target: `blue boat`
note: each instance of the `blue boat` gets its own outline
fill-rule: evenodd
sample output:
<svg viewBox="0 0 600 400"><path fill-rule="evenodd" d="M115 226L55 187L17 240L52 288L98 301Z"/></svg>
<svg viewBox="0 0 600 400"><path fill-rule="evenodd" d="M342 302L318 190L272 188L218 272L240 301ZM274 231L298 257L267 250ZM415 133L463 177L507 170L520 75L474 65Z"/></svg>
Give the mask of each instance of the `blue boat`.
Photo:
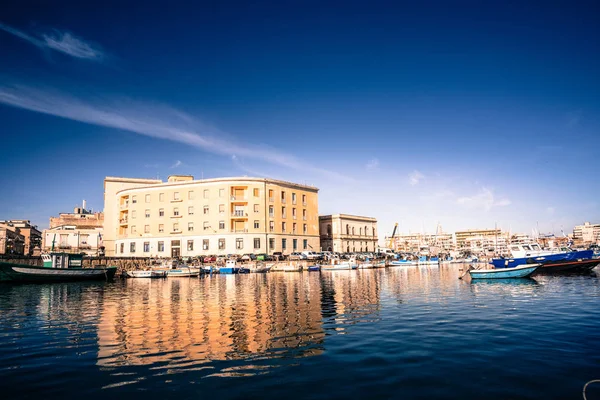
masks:
<svg viewBox="0 0 600 400"><path fill-rule="evenodd" d="M390 266L416 266L418 262L404 259L399 259L401 260L394 260L389 263Z"/></svg>
<svg viewBox="0 0 600 400"><path fill-rule="evenodd" d="M321 266L318 264L314 265L308 266L308 271L311 272L317 272L321 270Z"/></svg>
<svg viewBox="0 0 600 400"><path fill-rule="evenodd" d="M573 251L566 247L558 249L548 250L542 250L538 244L533 243L531 244L511 244L509 247L512 257L510 258L495 258L490 262L496 268L510 268L527 263L531 264L535 263L544 264L550 263L554 264L559 263L569 263L575 261L593 259L593 250Z"/></svg>
<svg viewBox="0 0 600 400"><path fill-rule="evenodd" d="M220 267L219 269L219 273L222 274L236 274L240 273L241 268L236 266L236 264L235 260L227 260L226 262L226 266L224 267Z"/></svg>
<svg viewBox="0 0 600 400"><path fill-rule="evenodd" d="M509 268L487 269L481 269L477 270L475 269L471 269L468 271L472 279L501 279L524 278L528 277L536 271L540 266L540 264L527 264Z"/></svg>

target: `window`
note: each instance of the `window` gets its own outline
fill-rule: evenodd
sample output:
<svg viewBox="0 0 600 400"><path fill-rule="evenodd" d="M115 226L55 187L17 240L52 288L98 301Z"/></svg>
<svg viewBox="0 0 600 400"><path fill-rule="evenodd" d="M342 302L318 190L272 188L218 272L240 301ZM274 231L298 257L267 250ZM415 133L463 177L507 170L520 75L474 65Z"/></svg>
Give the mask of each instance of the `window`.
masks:
<svg viewBox="0 0 600 400"><path fill-rule="evenodd" d="M224 250L225 248L225 239L223 238L218 240L218 246L219 250Z"/></svg>
<svg viewBox="0 0 600 400"><path fill-rule="evenodd" d="M179 225L178 223L174 223L173 226L173 232L179 232Z"/></svg>
<svg viewBox="0 0 600 400"><path fill-rule="evenodd" d="M282 250L286 250L287 241L284 237L282 240Z"/></svg>
<svg viewBox="0 0 600 400"><path fill-rule="evenodd" d="M285 193L283 190L281 193L281 202L284 203L286 202L286 198Z"/></svg>
<svg viewBox="0 0 600 400"><path fill-rule="evenodd" d="M352 227L352 235L355 235L355 229L356 228Z"/></svg>
<svg viewBox="0 0 600 400"><path fill-rule="evenodd" d="M192 206L188 207L188 215L194 215L194 208L195 207Z"/></svg>
<svg viewBox="0 0 600 400"><path fill-rule="evenodd" d="M253 191L253 196L255 197L259 197L259 190L258 188L254 188Z"/></svg>
<svg viewBox="0 0 600 400"><path fill-rule="evenodd" d="M164 217L164 209L162 208L160 209L159 210L159 217Z"/></svg>
<svg viewBox="0 0 600 400"><path fill-rule="evenodd" d="M259 205L260 204L254 204L254 211L255 213L259 213L260 210Z"/></svg>
<svg viewBox="0 0 600 400"><path fill-rule="evenodd" d="M292 233L295 234L296 234L297 224L295 223L293 223L292 228L293 226Z"/></svg>
<svg viewBox="0 0 600 400"><path fill-rule="evenodd" d="M137 210L132 210L131 214L131 218L134 219L135 219L137 214L136 211Z"/></svg>
<svg viewBox="0 0 600 400"><path fill-rule="evenodd" d="M134 234L137 232L136 226L134 225L132 225L131 228L131 233Z"/></svg>
<svg viewBox="0 0 600 400"><path fill-rule="evenodd" d="M255 229L259 229L260 228L260 224L259 220L255 220L254 223L254 227Z"/></svg>
<svg viewBox="0 0 600 400"><path fill-rule="evenodd" d="M208 221L204 221L203 224L203 230L208 230L210 227L210 225Z"/></svg>
<svg viewBox="0 0 600 400"><path fill-rule="evenodd" d="M206 204L203 208L203 212L205 215L209 214L209 206L207 205Z"/></svg>
<svg viewBox="0 0 600 400"><path fill-rule="evenodd" d="M260 249L260 238L254 238L254 249Z"/></svg>
<svg viewBox="0 0 600 400"><path fill-rule="evenodd" d="M150 203L151 199L151 195L150 194L146 194L145 197L145 203Z"/></svg>
<svg viewBox="0 0 600 400"><path fill-rule="evenodd" d="M269 224L269 228L270 232L273 232L274 230L274 221L270 221Z"/></svg>
<svg viewBox="0 0 600 400"><path fill-rule="evenodd" d="M359 230L359 235L362 236L362 227L360 227Z"/></svg>
<svg viewBox="0 0 600 400"><path fill-rule="evenodd" d="M192 191L188 191L188 200L194 200L194 192Z"/></svg>
<svg viewBox="0 0 600 400"><path fill-rule="evenodd" d="M179 210L177 207L173 209L173 216L179 216Z"/></svg>
<svg viewBox="0 0 600 400"><path fill-rule="evenodd" d="M203 192L203 197L204 199L208 199L209 197L209 190L207 189L206 188Z"/></svg>
<svg viewBox="0 0 600 400"><path fill-rule="evenodd" d="M164 202L164 193L159 193L159 202Z"/></svg>
<svg viewBox="0 0 600 400"><path fill-rule="evenodd" d="M177 201L180 200L180 193L178 192L174 192L173 200Z"/></svg>
<svg viewBox="0 0 600 400"><path fill-rule="evenodd" d="M203 250L209 250L209 239L203 239Z"/></svg>
<svg viewBox="0 0 600 400"><path fill-rule="evenodd" d="M306 205L306 196L304 193L302 196L302 201L303 205Z"/></svg>
<svg viewBox="0 0 600 400"><path fill-rule="evenodd" d="M274 201L274 192L273 190L269 190L268 192L269 196L269 201L272 202Z"/></svg>
<svg viewBox="0 0 600 400"><path fill-rule="evenodd" d="M284 205L282 208L282 218L286 218L286 208Z"/></svg>
<svg viewBox="0 0 600 400"><path fill-rule="evenodd" d="M293 219L296 219L297 215L296 212L296 208L292 208L292 215Z"/></svg>
<svg viewBox="0 0 600 400"><path fill-rule="evenodd" d="M272 250L275 248L275 239L273 238L269 238L269 249Z"/></svg>
<svg viewBox="0 0 600 400"><path fill-rule="evenodd" d="M164 250L164 241L159 241L158 244L158 252L163 252Z"/></svg>
<svg viewBox="0 0 600 400"><path fill-rule="evenodd" d="M120 246L120 253L123 254L124 252L124 243L121 243Z"/></svg>
<svg viewBox="0 0 600 400"><path fill-rule="evenodd" d="M143 245L143 252L147 252L146 253L150 251L150 243L148 242L144 242Z"/></svg>
<svg viewBox="0 0 600 400"><path fill-rule="evenodd" d="M135 242L131 242L130 245L130 251L131 253L135 253L136 245L136 243Z"/></svg>
<svg viewBox="0 0 600 400"><path fill-rule="evenodd" d="M349 235L350 233L349 225L347 223L346 228L346 234Z"/></svg>
<svg viewBox="0 0 600 400"><path fill-rule="evenodd" d="M236 238L236 249L243 249L243 239L241 238Z"/></svg>
<svg viewBox="0 0 600 400"><path fill-rule="evenodd" d="M224 197L225 193L225 190L223 189L219 189L219 197L222 197L220 198Z"/></svg>
<svg viewBox="0 0 600 400"><path fill-rule="evenodd" d="M297 200L296 199L296 193L292 193L292 204L294 204L295 205Z"/></svg>
<svg viewBox="0 0 600 400"><path fill-rule="evenodd" d="M220 204L219 207L219 212L220 214L224 214L225 210L225 206L224 204Z"/></svg>
<svg viewBox="0 0 600 400"><path fill-rule="evenodd" d="M303 249L306 250L307 250L308 246L308 241L309 240L305 239L303 241Z"/></svg>
<svg viewBox="0 0 600 400"><path fill-rule="evenodd" d="M305 209L304 208L302 212L303 216L303 220L307 220L307 210Z"/></svg>
<svg viewBox="0 0 600 400"><path fill-rule="evenodd" d="M192 232L194 231L194 227L193 222L188 222L188 232Z"/></svg>
<svg viewBox="0 0 600 400"><path fill-rule="evenodd" d="M219 221L219 229L225 229L225 221Z"/></svg>
<svg viewBox="0 0 600 400"><path fill-rule="evenodd" d="M269 217L273 218L274 216L274 208L273 206L269 206Z"/></svg>
<svg viewBox="0 0 600 400"><path fill-rule="evenodd" d="M144 233L150 233L150 225L145 225L144 228Z"/></svg>
<svg viewBox="0 0 600 400"><path fill-rule="evenodd" d="M133 196L132 197L132 202L133 204L137 203L137 196L135 195Z"/></svg>
<svg viewBox="0 0 600 400"><path fill-rule="evenodd" d="M164 232L164 224L159 224L158 229L160 233Z"/></svg>
<svg viewBox="0 0 600 400"><path fill-rule="evenodd" d="M145 211L145 218L150 218L150 211L151 210L147 209Z"/></svg>
<svg viewBox="0 0 600 400"><path fill-rule="evenodd" d="M372 231L372 236L375 237L376 235L375 229L373 226Z"/></svg>
<svg viewBox="0 0 600 400"><path fill-rule="evenodd" d="M285 233L286 231L286 222L282 222L282 232Z"/></svg>
<svg viewBox="0 0 600 400"><path fill-rule="evenodd" d="M293 251L296 251L297 249L298 240L297 239L293 239Z"/></svg>
<svg viewBox="0 0 600 400"><path fill-rule="evenodd" d="M194 241L192 240L188 240L187 243L187 250L189 251L193 251L194 247Z"/></svg>
<svg viewBox="0 0 600 400"><path fill-rule="evenodd" d="M331 236L332 234L332 226L333 225L329 224L327 226L327 236ZM304 224L305 229L306 228L306 224Z"/></svg>
<svg viewBox="0 0 600 400"><path fill-rule="evenodd" d="M85 245L89 244L88 243L89 234L88 236L88 234L81 234L80 237L80 244Z"/></svg>
<svg viewBox="0 0 600 400"><path fill-rule="evenodd" d="M303 224L303 233L306 234L307 234L307 224Z"/></svg>

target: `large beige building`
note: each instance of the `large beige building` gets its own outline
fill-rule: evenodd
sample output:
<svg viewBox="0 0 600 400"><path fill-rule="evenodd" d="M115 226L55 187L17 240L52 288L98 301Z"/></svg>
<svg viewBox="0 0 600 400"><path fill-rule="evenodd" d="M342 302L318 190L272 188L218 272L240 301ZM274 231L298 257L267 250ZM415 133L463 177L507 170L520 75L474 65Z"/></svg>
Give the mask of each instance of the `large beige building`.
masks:
<svg viewBox="0 0 600 400"><path fill-rule="evenodd" d="M589 222L585 222L584 225L575 226L573 232L573 240L576 245L583 245L600 244L600 224L590 224Z"/></svg>
<svg viewBox="0 0 600 400"><path fill-rule="evenodd" d="M298 251L319 249L318 214L318 188L277 180L261 178L226 178L194 180L192 176L175 175L169 177L168 181L109 177L105 178L104 241L107 256L148 257L184 257L200 255L214 255L281 252L285 254Z"/></svg>
<svg viewBox="0 0 600 400"><path fill-rule="evenodd" d="M320 246L323 251L346 252L372 252L376 251L378 239L377 232L377 219L369 217L349 215L345 214L336 214L319 216L320 242Z"/></svg>

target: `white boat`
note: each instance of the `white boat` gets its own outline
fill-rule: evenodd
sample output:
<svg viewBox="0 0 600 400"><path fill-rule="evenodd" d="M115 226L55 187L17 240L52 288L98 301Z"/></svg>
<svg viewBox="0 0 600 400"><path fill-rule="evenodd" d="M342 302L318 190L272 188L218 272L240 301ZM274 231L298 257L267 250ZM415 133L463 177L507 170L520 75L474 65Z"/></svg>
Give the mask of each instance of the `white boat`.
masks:
<svg viewBox="0 0 600 400"><path fill-rule="evenodd" d="M139 270L137 271L127 271L126 273L127 277L134 278L163 278L167 276L167 271L165 270Z"/></svg>
<svg viewBox="0 0 600 400"><path fill-rule="evenodd" d="M350 260L344 261L337 259L333 259L331 260L331 264L325 264L321 266L321 270L323 271L340 270L350 270L355 269L358 267L354 258L351 258Z"/></svg>
<svg viewBox="0 0 600 400"><path fill-rule="evenodd" d="M168 270L167 271L167 276L170 277L194 277L199 276L200 272L199 269L185 266L180 266L178 267L174 267Z"/></svg>
<svg viewBox="0 0 600 400"><path fill-rule="evenodd" d="M395 266L393 267L400 266L406 266L404 267L413 266L417 266L419 262L415 261L405 260L394 260L389 263L390 266Z"/></svg>

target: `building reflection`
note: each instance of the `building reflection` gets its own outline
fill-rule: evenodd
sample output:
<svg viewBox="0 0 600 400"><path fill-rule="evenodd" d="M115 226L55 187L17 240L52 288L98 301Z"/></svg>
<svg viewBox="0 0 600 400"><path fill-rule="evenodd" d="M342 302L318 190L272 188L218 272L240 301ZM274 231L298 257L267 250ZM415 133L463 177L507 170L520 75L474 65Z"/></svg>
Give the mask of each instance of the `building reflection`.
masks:
<svg viewBox="0 0 600 400"><path fill-rule="evenodd" d="M128 280L124 296L105 301L98 327L99 348L98 365L146 365L176 360L198 363L263 356L268 357L289 356L286 352L293 350L293 357L301 357L319 354L322 350L319 345L325 339L322 326L320 289L318 280L302 279L303 274L273 274L269 276L255 274L247 276L216 276L204 279Z"/></svg>

